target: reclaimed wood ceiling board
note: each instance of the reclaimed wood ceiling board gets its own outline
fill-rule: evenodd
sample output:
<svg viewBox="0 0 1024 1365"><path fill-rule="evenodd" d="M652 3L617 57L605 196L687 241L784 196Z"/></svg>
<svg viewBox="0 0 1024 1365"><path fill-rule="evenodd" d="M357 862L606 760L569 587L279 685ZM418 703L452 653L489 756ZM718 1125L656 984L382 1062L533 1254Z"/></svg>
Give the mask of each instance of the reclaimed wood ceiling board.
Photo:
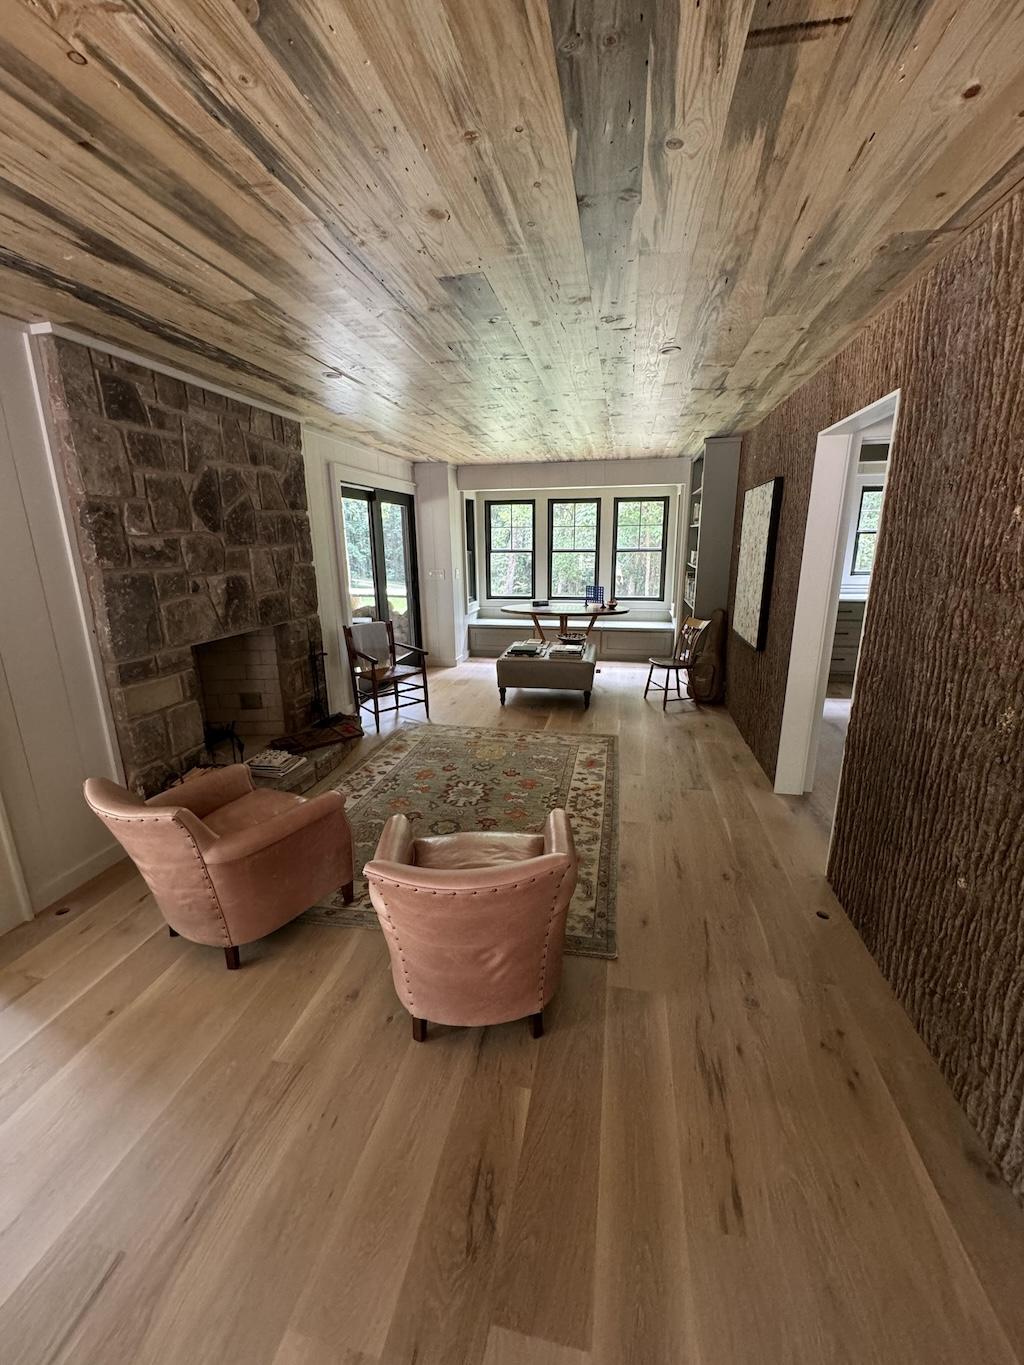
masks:
<svg viewBox="0 0 1024 1365"><path fill-rule="evenodd" d="M749 428L834 353L861 323L1024 179L1024 0L715 0L112 0L7 0L0 32L0 310L78 328L281 406L391 454L456 462L673 455L694 450L704 437Z"/></svg>

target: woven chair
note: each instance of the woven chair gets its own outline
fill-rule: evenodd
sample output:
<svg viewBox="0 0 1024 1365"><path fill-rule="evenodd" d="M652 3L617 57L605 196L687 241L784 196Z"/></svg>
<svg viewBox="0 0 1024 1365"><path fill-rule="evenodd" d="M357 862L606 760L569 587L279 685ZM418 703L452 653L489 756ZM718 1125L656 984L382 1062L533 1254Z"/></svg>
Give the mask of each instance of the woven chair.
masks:
<svg viewBox="0 0 1024 1365"><path fill-rule="evenodd" d="M650 668L644 694L645 699L651 689L663 692L663 710L667 709L667 700L674 684L675 699L684 700L680 685L680 673L689 673L694 664L698 644L710 624L709 620L690 617L685 620L677 636L671 657L649 657ZM664 670L664 684L653 680L655 669Z"/></svg>

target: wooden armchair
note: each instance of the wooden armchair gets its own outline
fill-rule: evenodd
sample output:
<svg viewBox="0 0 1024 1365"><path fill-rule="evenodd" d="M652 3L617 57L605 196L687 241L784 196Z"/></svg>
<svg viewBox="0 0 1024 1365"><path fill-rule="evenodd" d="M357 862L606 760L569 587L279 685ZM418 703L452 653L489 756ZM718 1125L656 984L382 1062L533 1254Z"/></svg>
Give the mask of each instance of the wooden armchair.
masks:
<svg viewBox="0 0 1024 1365"><path fill-rule="evenodd" d="M671 657L651 657L648 677L644 693L645 699L653 684L654 691L663 690L663 710L667 709L670 690L674 682L676 699L683 699L680 687L680 673L689 673L694 665L697 645L712 622L692 617L684 621L677 636ZM664 686L659 682L651 683L655 668L664 671Z"/></svg>
<svg viewBox="0 0 1024 1365"><path fill-rule="evenodd" d="M429 720L429 703L426 667L427 651L395 639L393 623L389 620L358 622L344 628L352 681L353 694L360 709L372 710L377 733L380 733L380 712L398 711L402 707L422 705ZM381 698L393 699L392 704L381 706Z"/></svg>

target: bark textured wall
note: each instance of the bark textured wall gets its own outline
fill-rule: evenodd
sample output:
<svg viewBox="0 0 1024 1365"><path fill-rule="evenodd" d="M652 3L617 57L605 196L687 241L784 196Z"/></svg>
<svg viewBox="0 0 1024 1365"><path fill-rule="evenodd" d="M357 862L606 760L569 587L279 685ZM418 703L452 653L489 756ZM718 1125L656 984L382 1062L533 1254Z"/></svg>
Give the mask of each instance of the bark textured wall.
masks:
<svg viewBox="0 0 1024 1365"><path fill-rule="evenodd" d="M738 493L776 474L786 477L767 649L759 655L731 634L727 701L742 733L769 775L775 771L815 443L818 431L899 387L901 400L828 872L833 886L1013 1188L1024 1196L1024 342L1024 194L1009 201L744 439Z"/></svg>

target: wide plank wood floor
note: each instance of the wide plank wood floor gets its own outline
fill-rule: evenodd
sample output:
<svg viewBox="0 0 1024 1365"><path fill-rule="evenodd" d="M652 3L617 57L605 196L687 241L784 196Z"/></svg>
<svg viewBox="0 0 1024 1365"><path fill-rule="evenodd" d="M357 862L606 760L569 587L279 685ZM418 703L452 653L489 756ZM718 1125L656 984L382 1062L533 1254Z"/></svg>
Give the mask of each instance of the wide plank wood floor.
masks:
<svg viewBox="0 0 1024 1365"><path fill-rule="evenodd" d="M384 942L374 931L295 924L243 953L243 971L226 973L221 953L169 939L139 877L123 863L49 913L0 940L0 1358L4 1365L705 1365L1006 1365L1024 1360L1024 1219L823 879L824 832L806 804L777 800L724 711L642 702L643 669L604 664L590 712L573 696L516 691L498 708L492 662L477 661L433 675L434 720L483 726L597 730L620 737L621 801L618 961L571 959L543 1041L531 1041L525 1025L435 1033L417 1046L391 988Z"/></svg>

